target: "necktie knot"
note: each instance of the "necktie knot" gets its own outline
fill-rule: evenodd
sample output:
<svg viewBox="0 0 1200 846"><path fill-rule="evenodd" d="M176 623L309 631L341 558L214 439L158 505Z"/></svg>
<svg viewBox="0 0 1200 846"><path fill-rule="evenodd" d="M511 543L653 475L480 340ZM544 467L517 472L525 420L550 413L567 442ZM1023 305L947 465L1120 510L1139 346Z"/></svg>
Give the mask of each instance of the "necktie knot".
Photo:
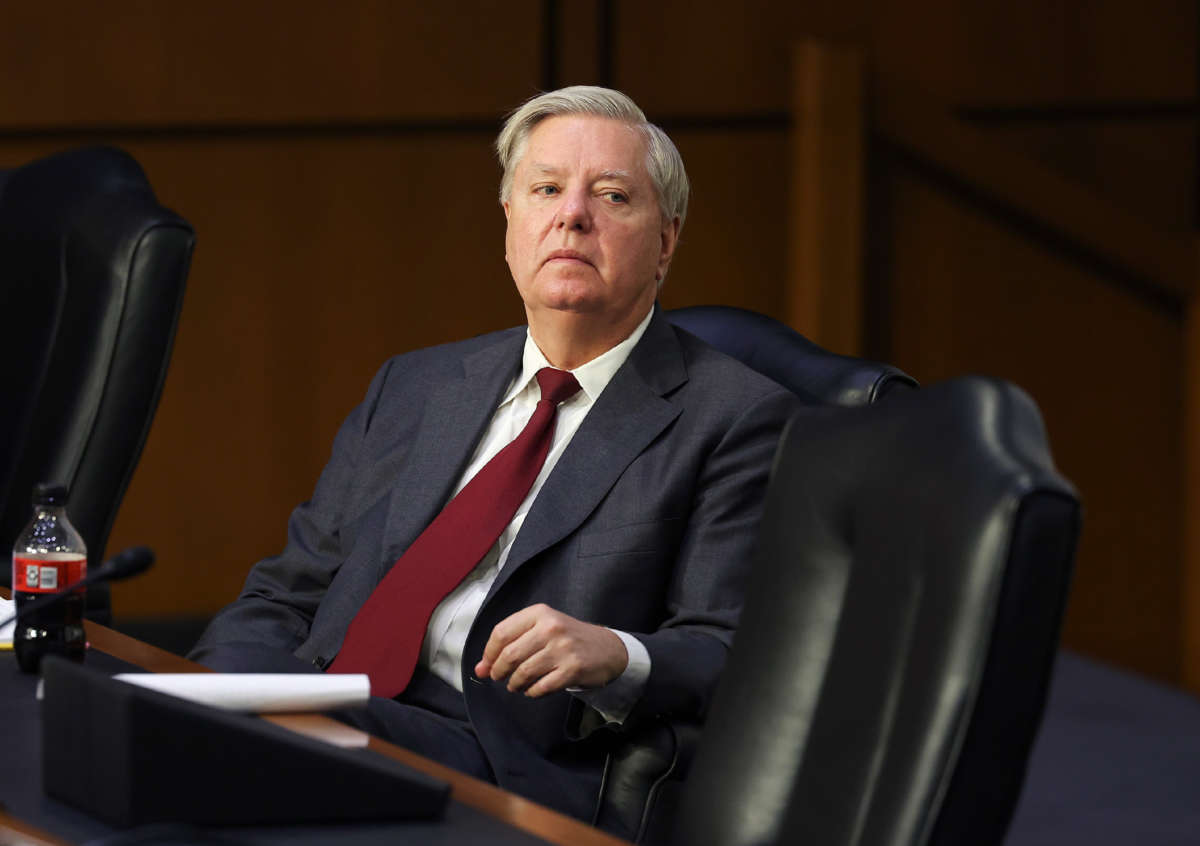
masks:
<svg viewBox="0 0 1200 846"><path fill-rule="evenodd" d="M541 390L541 398L550 402L555 406L576 394L581 389L574 375L568 371L560 370L550 367L544 367L535 374Z"/></svg>

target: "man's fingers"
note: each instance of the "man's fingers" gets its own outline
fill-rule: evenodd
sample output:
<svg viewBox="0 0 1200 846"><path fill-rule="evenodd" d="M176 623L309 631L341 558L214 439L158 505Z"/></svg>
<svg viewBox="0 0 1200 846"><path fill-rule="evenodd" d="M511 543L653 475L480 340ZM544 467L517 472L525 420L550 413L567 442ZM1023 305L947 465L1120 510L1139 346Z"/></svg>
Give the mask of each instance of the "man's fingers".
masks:
<svg viewBox="0 0 1200 846"><path fill-rule="evenodd" d="M499 670L495 666L503 651L512 643L521 637L535 626L543 610L549 610L545 605L534 605L516 612L503 620L494 627L485 646L481 660L475 665L475 677L481 679L490 678L503 679L512 668L506 665Z"/></svg>
<svg viewBox="0 0 1200 846"><path fill-rule="evenodd" d="M540 606L534 605L516 612L503 620L494 627L485 646L482 661L490 664L494 662L505 647L535 625L538 618L538 610Z"/></svg>
<svg viewBox="0 0 1200 846"><path fill-rule="evenodd" d="M535 698L561 690L572 685L575 681L566 670L559 668L544 675L524 691L526 697Z"/></svg>
<svg viewBox="0 0 1200 846"><path fill-rule="evenodd" d="M494 680L499 681L507 678L528 660L544 648L545 640L536 626L527 630L514 640L508 643L493 660L489 675Z"/></svg>
<svg viewBox="0 0 1200 846"><path fill-rule="evenodd" d="M520 661L507 675L507 689L511 692L517 692L525 690L555 669L554 657L548 649L542 648Z"/></svg>

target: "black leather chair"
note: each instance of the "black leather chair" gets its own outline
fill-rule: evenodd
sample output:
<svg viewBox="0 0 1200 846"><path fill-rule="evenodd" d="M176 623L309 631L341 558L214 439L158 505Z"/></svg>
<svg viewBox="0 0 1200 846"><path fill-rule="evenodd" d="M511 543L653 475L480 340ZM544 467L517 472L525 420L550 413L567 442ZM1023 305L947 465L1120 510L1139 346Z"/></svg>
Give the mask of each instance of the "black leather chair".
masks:
<svg viewBox="0 0 1200 846"><path fill-rule="evenodd" d="M725 306L694 306L667 311L666 316L672 323L790 390L808 404L853 407L874 403L896 389L917 388L917 382L898 368L885 364L838 354L826 350L780 322L753 311Z"/></svg>
<svg viewBox="0 0 1200 846"><path fill-rule="evenodd" d="M1006 383L972 377L926 388L871 407L801 413L788 425L773 472L743 618L689 778L674 843L713 846L764 844L988 846L1002 841L1023 781L1026 761L1042 714L1079 527L1079 509L1074 490L1054 469L1038 410L1028 396Z"/></svg>
<svg viewBox="0 0 1200 846"><path fill-rule="evenodd" d="M194 241L193 229L184 219L159 205L139 164L124 152L109 147L67 151L0 173L0 311L7 319L0 346L0 510L0 548L9 549L30 515L30 496L34 483L53 480L70 486L69 515L86 541L92 566L102 560L109 531L145 441L166 374ZM107 591L89 590L89 617L108 619Z"/></svg>
<svg viewBox="0 0 1200 846"><path fill-rule="evenodd" d="M809 405L854 407L871 404L890 394L918 387L916 381L895 367L829 352L781 323L756 312L724 306L697 306L668 311L665 316L673 323L791 390ZM664 722L637 729L621 742L608 761L594 824L639 843L663 843L668 839L689 767L702 727L693 723Z"/></svg>

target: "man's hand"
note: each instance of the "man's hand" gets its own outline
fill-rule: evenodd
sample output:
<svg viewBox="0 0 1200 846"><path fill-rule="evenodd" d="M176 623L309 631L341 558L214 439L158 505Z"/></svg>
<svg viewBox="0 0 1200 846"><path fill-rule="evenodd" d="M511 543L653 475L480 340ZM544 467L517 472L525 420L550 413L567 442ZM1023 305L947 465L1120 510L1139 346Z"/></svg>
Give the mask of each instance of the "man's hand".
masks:
<svg viewBox="0 0 1200 846"><path fill-rule="evenodd" d="M614 633L603 627L583 622L539 603L517 612L496 625L475 668L476 677L500 681L506 679L509 691L524 691L525 695L534 698L569 687L600 687L620 675L627 665L628 658L624 644Z"/></svg>

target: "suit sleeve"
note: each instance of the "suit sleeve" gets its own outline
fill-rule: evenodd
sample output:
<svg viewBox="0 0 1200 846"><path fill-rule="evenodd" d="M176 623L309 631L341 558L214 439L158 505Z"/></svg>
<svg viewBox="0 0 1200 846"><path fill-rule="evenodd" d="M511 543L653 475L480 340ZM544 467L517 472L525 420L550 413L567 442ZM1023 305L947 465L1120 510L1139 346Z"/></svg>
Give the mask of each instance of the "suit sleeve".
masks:
<svg viewBox="0 0 1200 846"><path fill-rule="evenodd" d="M286 546L281 554L262 560L252 568L238 598L214 618L188 657L205 664L211 659L227 663L231 645L253 644L258 648L291 652L307 639L315 612L344 558L338 529L354 490L363 443L392 362L388 362L376 375L363 402L351 412L336 436L330 460L322 472L311 499L295 508L289 520Z"/></svg>
<svg viewBox="0 0 1200 846"><path fill-rule="evenodd" d="M693 505L679 550L668 600L668 617L655 632L637 635L651 655L651 670L642 696L631 715L632 721L664 715L703 717L724 665L740 613L769 474L779 437L788 418L798 409L798 400L783 388L764 395L745 409L721 438L704 463L694 494Z"/></svg>

